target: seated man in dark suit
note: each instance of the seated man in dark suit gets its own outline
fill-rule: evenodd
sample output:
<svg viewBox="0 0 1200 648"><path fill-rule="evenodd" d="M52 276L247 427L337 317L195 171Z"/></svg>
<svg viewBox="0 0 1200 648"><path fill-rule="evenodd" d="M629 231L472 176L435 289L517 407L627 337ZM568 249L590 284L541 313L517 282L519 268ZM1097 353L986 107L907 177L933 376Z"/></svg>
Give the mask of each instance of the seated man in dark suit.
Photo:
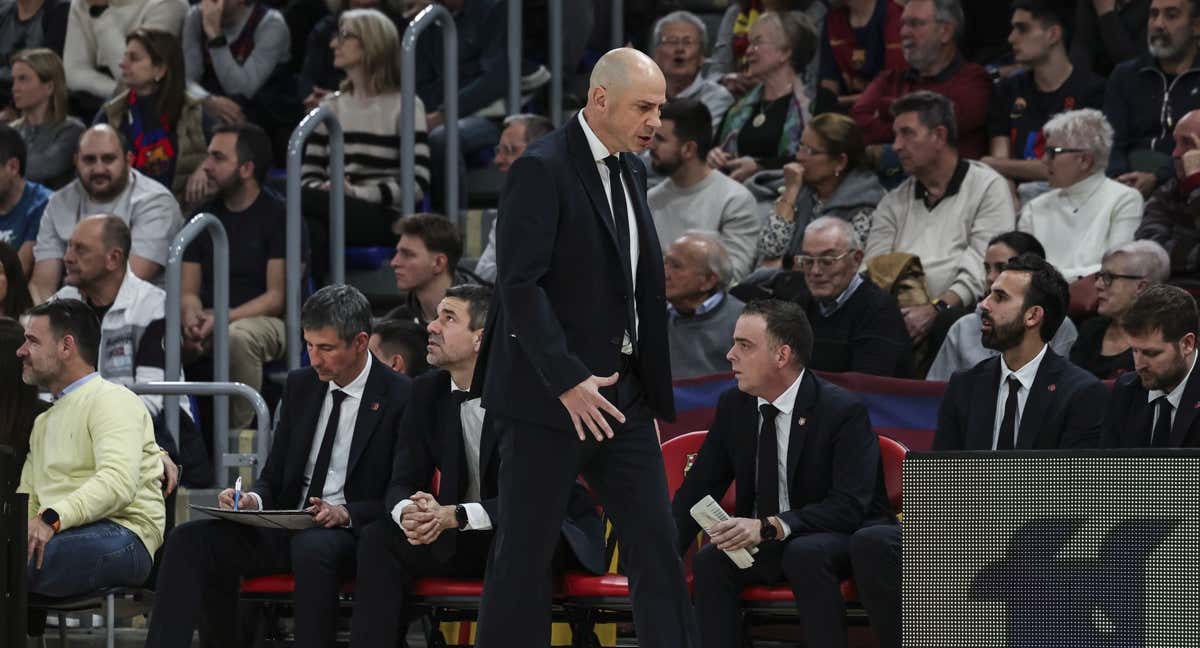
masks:
<svg viewBox="0 0 1200 648"><path fill-rule="evenodd" d="M1001 353L951 377L941 404L934 442L934 450L1043 450L1096 447L1102 426L1107 392L1102 382L1049 349L1047 342L1052 339L1066 316L1069 294L1067 282L1053 266L1036 254L1026 253L1009 260L979 307L983 346ZM869 528L856 533L850 546L856 585L883 648L898 648L901 644L901 551L899 526Z"/></svg>
<svg viewBox="0 0 1200 648"><path fill-rule="evenodd" d="M739 386L720 396L713 424L696 459L672 503L681 550L686 550L699 529L689 510L707 494L718 501L736 479L736 504L733 517L706 530L713 540L694 557L696 615L704 648L724 648L740 644L739 595L746 584L788 582L794 591L806 647L846 646L844 605L839 582L849 574L850 535L864 525L894 522L883 481L880 449L863 404L854 395L805 370L812 353L812 333L801 306L775 299L750 303L737 322L729 357ZM752 567L742 571L721 550L758 547Z"/></svg>
<svg viewBox="0 0 1200 648"><path fill-rule="evenodd" d="M354 575L356 542L361 529L386 515L384 497L391 473L399 423L409 399L410 381L373 358L367 349L371 328L371 308L364 295L351 286L326 286L312 295L302 307L301 324L312 366L294 370L288 376L270 454L252 490L245 491L237 505L241 510L305 509L313 515L316 528L296 532L260 528L211 519L190 522L175 529L165 547L146 646L192 646L193 629L199 625L202 646L238 646L236 617L240 578L291 571L295 576L295 646L303 648L324 648L334 643L338 584ZM221 508L234 508L234 489L224 489L217 498Z"/></svg>
<svg viewBox="0 0 1200 648"><path fill-rule="evenodd" d="M806 311L814 332L814 352L809 365L813 370L839 372L852 371L891 377L911 377L913 370L912 343L896 300L858 272L863 256L862 245L850 222L839 217L827 216L816 219L806 226L800 255L795 259L813 299L806 303Z"/></svg>
<svg viewBox="0 0 1200 648"><path fill-rule="evenodd" d="M1135 371L1122 375L1114 384L1100 447L1200 447L1200 380L1193 371L1196 361L1196 340L1200 325L1196 302L1188 292L1178 287L1159 284L1148 288L1139 295L1121 320L1133 353Z"/></svg>
<svg viewBox="0 0 1200 648"><path fill-rule="evenodd" d="M438 318L429 324L428 362L436 368L413 381L412 403L402 420L386 502L390 514L364 529L358 551L357 603L352 623L351 645L358 647L397 646L408 624L413 580L423 577L482 577L487 563L497 512L498 440L478 397L469 394L492 295L491 289L472 283L448 288L438 307ZM562 532L580 563L595 573L605 572L603 527L583 487L577 487ZM437 497L427 492L437 470L441 472Z"/></svg>

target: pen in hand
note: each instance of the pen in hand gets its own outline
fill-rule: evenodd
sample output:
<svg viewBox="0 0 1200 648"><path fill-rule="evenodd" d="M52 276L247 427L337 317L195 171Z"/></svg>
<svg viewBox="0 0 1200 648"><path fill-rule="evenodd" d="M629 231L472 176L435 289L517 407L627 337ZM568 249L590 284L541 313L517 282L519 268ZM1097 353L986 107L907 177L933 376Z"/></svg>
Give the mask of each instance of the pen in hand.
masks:
<svg viewBox="0 0 1200 648"><path fill-rule="evenodd" d="M240 500L242 496L242 478L239 476L235 481L234 488L233 509L236 513L239 509Z"/></svg>

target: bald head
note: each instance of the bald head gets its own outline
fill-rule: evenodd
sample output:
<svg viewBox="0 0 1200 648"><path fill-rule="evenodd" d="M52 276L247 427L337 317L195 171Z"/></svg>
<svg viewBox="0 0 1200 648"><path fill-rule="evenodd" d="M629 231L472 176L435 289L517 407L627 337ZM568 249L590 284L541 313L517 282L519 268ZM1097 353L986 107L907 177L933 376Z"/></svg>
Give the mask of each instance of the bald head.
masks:
<svg viewBox="0 0 1200 648"><path fill-rule="evenodd" d="M1175 165L1176 176L1181 179L1196 173L1200 172L1200 110L1193 110L1184 115L1176 125L1173 133L1175 145L1172 155Z"/></svg>
<svg viewBox="0 0 1200 648"><path fill-rule="evenodd" d="M662 72L652 59L640 51L630 48L621 48L608 51L596 64L591 75L588 94L588 101L583 113L586 123L611 153L624 152L640 153L650 145L655 131L660 125L659 112L666 99L666 84Z"/></svg>
<svg viewBox="0 0 1200 648"><path fill-rule="evenodd" d="M98 124L87 129L80 135L79 144L82 147L85 143L103 146L107 148L115 148L125 153L125 143L118 131L108 124Z"/></svg>

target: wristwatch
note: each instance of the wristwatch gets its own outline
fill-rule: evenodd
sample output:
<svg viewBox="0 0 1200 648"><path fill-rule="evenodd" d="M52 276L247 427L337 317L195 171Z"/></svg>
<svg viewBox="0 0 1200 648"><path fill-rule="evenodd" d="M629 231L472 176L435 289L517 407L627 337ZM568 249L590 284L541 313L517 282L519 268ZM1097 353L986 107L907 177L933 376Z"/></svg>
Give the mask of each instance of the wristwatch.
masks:
<svg viewBox="0 0 1200 648"><path fill-rule="evenodd" d="M770 521L769 517L763 517L760 521L761 523L760 534L763 541L772 541L777 539L777 529Z"/></svg>
<svg viewBox="0 0 1200 648"><path fill-rule="evenodd" d="M459 531L460 530L465 530L468 525L468 518L466 508L461 504L455 505L455 516Z"/></svg>
<svg viewBox="0 0 1200 648"><path fill-rule="evenodd" d="M61 524L60 516L54 509L46 508L39 515L41 521L52 528L56 534L59 531Z"/></svg>
<svg viewBox="0 0 1200 648"><path fill-rule="evenodd" d="M215 48L223 47L227 45L227 40L224 34L219 34L218 36L207 41L207 45L210 49Z"/></svg>
<svg viewBox="0 0 1200 648"><path fill-rule="evenodd" d="M932 303L938 314L946 312L949 308L949 304L940 298L934 300Z"/></svg>

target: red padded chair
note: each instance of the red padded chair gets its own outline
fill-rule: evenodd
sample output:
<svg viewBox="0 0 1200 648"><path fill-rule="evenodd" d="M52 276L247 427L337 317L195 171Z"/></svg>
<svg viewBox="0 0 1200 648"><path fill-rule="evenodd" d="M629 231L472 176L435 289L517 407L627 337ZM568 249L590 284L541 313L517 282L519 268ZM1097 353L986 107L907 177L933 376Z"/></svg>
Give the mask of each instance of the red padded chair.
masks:
<svg viewBox="0 0 1200 648"><path fill-rule="evenodd" d="M772 586L755 585L744 588L741 597L746 613L747 629L752 625L765 619L793 616L795 607L794 596L789 584L783 583ZM902 503L901 488L901 475L902 463L908 451L908 447L886 436L878 435L886 493L894 511L900 512ZM846 602L851 605L847 610L848 615L856 624L865 622L865 613L857 603L858 597L853 579L844 579L841 584L841 592Z"/></svg>
<svg viewBox="0 0 1200 648"><path fill-rule="evenodd" d="M620 622L630 621L632 610L627 577L621 574L609 574L597 575L574 571L564 574L562 585L565 608L572 627L573 642L576 648L587 648L600 646L592 628L597 623ZM696 431L675 436L661 445L669 496L673 496L682 483L705 439L707 431ZM725 497L732 502L732 486ZM688 586L691 587L691 575L687 574Z"/></svg>
<svg viewBox="0 0 1200 648"><path fill-rule="evenodd" d="M295 588L295 578L291 573L267 575L242 579L240 600L256 608L257 616L255 623L253 646L280 644L289 641L280 619L291 613L285 612L291 607ZM342 584L338 598L339 606L348 607L352 604L355 585L352 580Z"/></svg>

